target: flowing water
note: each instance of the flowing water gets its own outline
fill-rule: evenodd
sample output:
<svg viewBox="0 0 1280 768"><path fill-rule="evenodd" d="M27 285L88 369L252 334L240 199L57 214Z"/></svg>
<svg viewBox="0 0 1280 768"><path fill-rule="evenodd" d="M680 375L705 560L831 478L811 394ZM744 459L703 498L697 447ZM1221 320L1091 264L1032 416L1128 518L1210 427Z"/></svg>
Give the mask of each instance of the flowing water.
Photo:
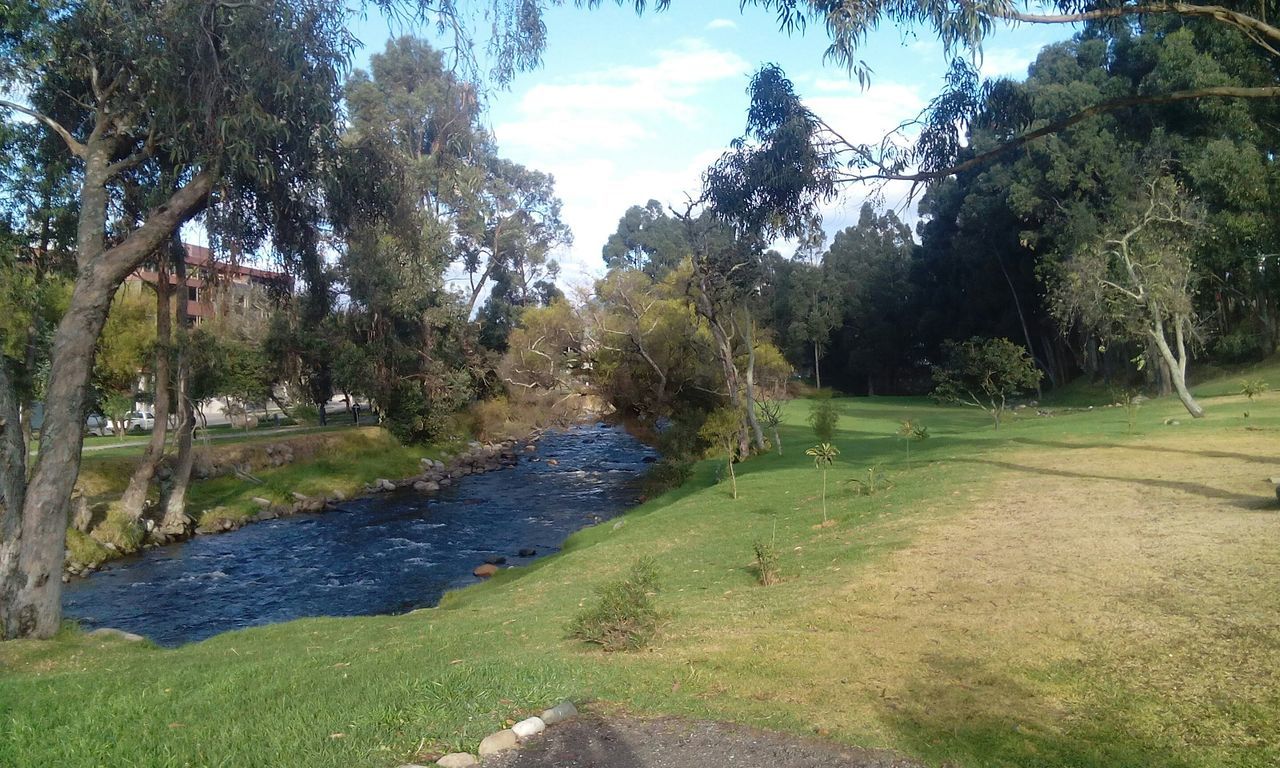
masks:
<svg viewBox="0 0 1280 768"><path fill-rule="evenodd" d="M638 479L655 453L618 426L583 425L544 436L534 454L523 453L516 467L463 478L434 495L403 491L345 502L332 511L254 523L232 533L203 536L117 561L87 579L75 580L64 589L64 612L88 628L109 626L141 634L164 646L194 641L228 630L318 615L340 616L396 613L436 604L445 591L477 582L471 571L487 559L502 557L513 566L555 552L573 531L621 513L636 501ZM519 556L521 550L535 550L537 555Z"/></svg>

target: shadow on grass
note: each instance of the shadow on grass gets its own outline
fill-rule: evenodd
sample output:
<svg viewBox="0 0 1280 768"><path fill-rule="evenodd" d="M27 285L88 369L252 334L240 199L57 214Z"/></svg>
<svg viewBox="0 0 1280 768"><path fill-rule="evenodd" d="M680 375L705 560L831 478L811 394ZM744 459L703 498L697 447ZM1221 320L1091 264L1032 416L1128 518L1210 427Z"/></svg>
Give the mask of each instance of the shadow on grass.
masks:
<svg viewBox="0 0 1280 768"><path fill-rule="evenodd" d="M1236 459L1255 463L1280 464L1280 457L1215 450L1199 450L1147 445L1140 445L1118 442L1065 442L1019 437L1013 438L1009 442L1044 447L1067 449L1121 448L1127 450L1172 453L1206 457L1211 458Z"/></svg>
<svg viewBox="0 0 1280 768"><path fill-rule="evenodd" d="M1154 742L1127 726L1133 714L1123 709L1070 712L1063 709L1061 691L1042 691L1007 669L971 657L937 656L927 659L907 685L908 701L886 699L885 721L897 730L909 753L950 764L1031 768L1147 768L1158 765L1167 768L1188 768L1193 764L1172 754L1171 744Z"/></svg>
<svg viewBox="0 0 1280 768"><path fill-rule="evenodd" d="M1228 502L1235 507L1250 510L1263 510L1271 507L1275 504L1270 497L1241 494L1190 481L1167 480L1154 478L1139 478L1089 473L1024 465L1011 462L991 459L969 458L956 458L952 460L958 463L978 464L1035 475L1050 476L1086 480L1103 480L1177 491Z"/></svg>

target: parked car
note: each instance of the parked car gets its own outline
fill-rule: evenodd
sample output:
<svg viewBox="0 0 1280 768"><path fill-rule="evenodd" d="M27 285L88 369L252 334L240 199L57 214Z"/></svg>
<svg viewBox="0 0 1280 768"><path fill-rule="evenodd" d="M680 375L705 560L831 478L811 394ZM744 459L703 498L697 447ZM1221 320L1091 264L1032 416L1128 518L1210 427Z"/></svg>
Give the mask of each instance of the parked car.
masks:
<svg viewBox="0 0 1280 768"><path fill-rule="evenodd" d="M110 436L114 435L114 428L109 420L99 414L91 414L86 418L85 429L85 434L92 436Z"/></svg>
<svg viewBox="0 0 1280 768"><path fill-rule="evenodd" d="M140 432L153 430L155 426L155 420L154 413L148 412L135 411L128 414L125 423L125 428L126 432Z"/></svg>

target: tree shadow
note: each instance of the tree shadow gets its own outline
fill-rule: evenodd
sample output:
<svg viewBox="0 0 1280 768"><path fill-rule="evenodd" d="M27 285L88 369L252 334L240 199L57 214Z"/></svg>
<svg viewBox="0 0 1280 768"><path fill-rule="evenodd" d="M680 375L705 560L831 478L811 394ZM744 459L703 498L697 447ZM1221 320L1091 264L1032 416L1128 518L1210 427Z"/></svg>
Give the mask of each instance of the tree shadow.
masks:
<svg viewBox="0 0 1280 768"><path fill-rule="evenodd" d="M1084 706L1084 711L1066 712L1056 691L1039 691L1006 668L967 656L927 656L903 687L907 697L883 699L885 721L898 732L909 752L936 761L954 761L960 764L1045 768L1061 766L1124 768L1145 768L1156 765L1172 768L1188 767L1191 763L1172 754L1170 744L1157 742L1128 727L1130 713L1124 710L1102 711Z"/></svg>
<svg viewBox="0 0 1280 768"><path fill-rule="evenodd" d="M1012 443L1073 450L1077 449L1116 448L1138 451L1145 451L1180 454L1213 458L1234 459L1256 463L1280 465L1280 457L1215 450L1199 450L1148 445L1139 445L1116 442L1066 442L1020 437L1010 439Z"/></svg>
<svg viewBox="0 0 1280 768"><path fill-rule="evenodd" d="M1242 494L1191 481L1167 480L1155 478L1141 478L1089 473L1024 465L1006 461L991 459L957 457L951 460L958 463L978 464L1035 475L1050 476L1086 480L1104 480L1176 491L1228 502L1235 507L1248 510L1267 510L1275 504L1270 497Z"/></svg>
<svg viewBox="0 0 1280 768"><path fill-rule="evenodd" d="M499 768L560 768L565 765L580 768L647 768L651 765L637 756L625 737L619 733L605 720L590 718L586 720L576 720L560 725L516 751L485 760L486 766L492 762Z"/></svg>

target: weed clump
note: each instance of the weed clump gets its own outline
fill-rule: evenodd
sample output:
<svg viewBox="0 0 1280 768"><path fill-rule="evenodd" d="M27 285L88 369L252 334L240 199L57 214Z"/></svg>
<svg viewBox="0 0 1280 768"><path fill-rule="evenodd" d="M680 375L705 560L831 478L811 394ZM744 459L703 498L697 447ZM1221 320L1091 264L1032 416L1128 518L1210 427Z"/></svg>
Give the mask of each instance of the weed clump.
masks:
<svg viewBox="0 0 1280 768"><path fill-rule="evenodd" d="M579 613L570 624L569 633L574 638L601 646L606 651L633 651L646 647L656 634L661 617L653 601L653 594L656 590L656 572L653 560L643 557L635 563L624 578L605 584L598 591L598 603Z"/></svg>
<svg viewBox="0 0 1280 768"><path fill-rule="evenodd" d="M760 586L771 586L781 581L778 552L774 544L761 541L755 541L754 548L756 563L757 578Z"/></svg>

